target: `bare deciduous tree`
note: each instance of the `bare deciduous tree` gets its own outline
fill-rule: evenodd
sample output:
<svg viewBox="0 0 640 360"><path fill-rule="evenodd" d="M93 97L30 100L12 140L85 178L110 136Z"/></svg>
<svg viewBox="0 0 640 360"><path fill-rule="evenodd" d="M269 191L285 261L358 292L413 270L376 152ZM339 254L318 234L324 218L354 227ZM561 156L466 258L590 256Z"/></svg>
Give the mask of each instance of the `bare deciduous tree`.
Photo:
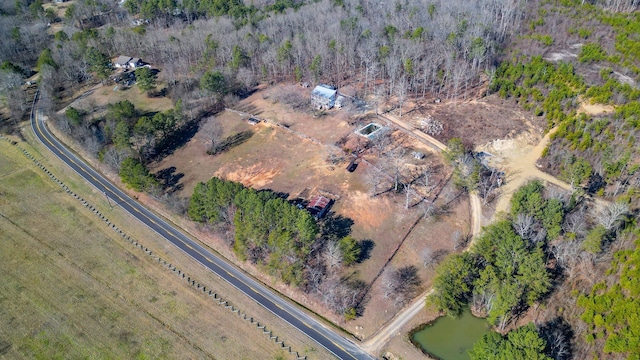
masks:
<svg viewBox="0 0 640 360"><path fill-rule="evenodd" d="M386 281L385 298L391 299L397 305L402 305L411 300L415 295L419 289L422 282L419 276L417 267L410 265L395 270L390 268L385 275Z"/></svg>
<svg viewBox="0 0 640 360"><path fill-rule="evenodd" d="M522 238L526 240L530 239L534 231L534 227L535 221L533 216L519 213L512 223L515 232Z"/></svg>
<svg viewBox="0 0 640 360"><path fill-rule="evenodd" d="M338 241L328 241L325 247L325 251L324 252L327 265L329 269L334 269L338 268L342 265L343 259L343 255L341 250L337 242Z"/></svg>
<svg viewBox="0 0 640 360"><path fill-rule="evenodd" d="M206 146L206 152L214 152L216 148L222 140L223 134L223 128L220 122L216 118L212 116L204 120L205 122L203 131L200 132L203 139L204 139Z"/></svg>
<svg viewBox="0 0 640 360"><path fill-rule="evenodd" d="M427 247L426 247L422 250L421 255L424 267L428 267L434 264L436 258L435 253L431 248Z"/></svg>
<svg viewBox="0 0 640 360"><path fill-rule="evenodd" d="M453 249L456 250L462 247L466 244L466 238L461 234L460 230L457 230L452 233L451 238L453 246Z"/></svg>
<svg viewBox="0 0 640 360"><path fill-rule="evenodd" d="M372 197L378 196L380 186L384 180L384 175L381 170L376 167L372 165L367 165L367 169L365 174L366 182L370 187L370 192Z"/></svg>
<svg viewBox="0 0 640 360"><path fill-rule="evenodd" d="M572 234L577 238L583 238L586 234L586 230L585 211L584 207L580 207L580 208L574 211L565 217L562 227L563 231L567 234Z"/></svg>
<svg viewBox="0 0 640 360"><path fill-rule="evenodd" d="M619 202L615 202L608 205L604 205L600 204L596 207L594 217L598 223L605 227L606 231L610 231L618 226L620 221L622 221L626 215L629 211L629 205L624 203Z"/></svg>
<svg viewBox="0 0 640 360"><path fill-rule="evenodd" d="M386 149L391 143L391 137L388 131L383 131L383 132L379 134L372 139L371 138L372 145L375 150L378 157L381 157L384 152Z"/></svg>
<svg viewBox="0 0 640 360"><path fill-rule="evenodd" d="M406 152L406 149L402 147L397 147L390 151L385 154L385 167L390 175L393 179L394 183L394 191L398 192L401 184L402 172L403 167L405 163L404 156Z"/></svg>
<svg viewBox="0 0 640 360"><path fill-rule="evenodd" d="M345 156L344 152L343 152L338 149L334 147L328 147L326 151L327 154L326 159L327 162L332 165L336 165L344 161L345 161Z"/></svg>
<svg viewBox="0 0 640 360"><path fill-rule="evenodd" d="M478 185L478 191L480 196L483 200L483 205L485 206L495 199L497 195L499 187L502 185L502 180L497 169L491 167L491 171L481 171L480 178Z"/></svg>

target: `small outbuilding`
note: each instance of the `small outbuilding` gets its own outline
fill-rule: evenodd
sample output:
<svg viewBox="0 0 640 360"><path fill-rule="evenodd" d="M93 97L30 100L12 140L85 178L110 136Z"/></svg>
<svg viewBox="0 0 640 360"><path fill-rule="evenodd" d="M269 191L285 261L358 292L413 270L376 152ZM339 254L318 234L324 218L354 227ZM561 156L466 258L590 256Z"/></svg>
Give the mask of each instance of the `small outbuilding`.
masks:
<svg viewBox="0 0 640 360"><path fill-rule="evenodd" d="M145 64L144 63L141 58L133 58L129 61L128 66L129 68L134 69L141 67Z"/></svg>
<svg viewBox="0 0 640 360"><path fill-rule="evenodd" d="M313 106L317 109L330 109L334 107L337 96L337 89L332 86L324 84L320 84L314 88L314 89L311 93L311 99Z"/></svg>
<svg viewBox="0 0 640 360"><path fill-rule="evenodd" d="M317 220L325 216L329 209L332 204L333 200L330 199L321 195L317 195L312 198L307 207L307 209Z"/></svg>

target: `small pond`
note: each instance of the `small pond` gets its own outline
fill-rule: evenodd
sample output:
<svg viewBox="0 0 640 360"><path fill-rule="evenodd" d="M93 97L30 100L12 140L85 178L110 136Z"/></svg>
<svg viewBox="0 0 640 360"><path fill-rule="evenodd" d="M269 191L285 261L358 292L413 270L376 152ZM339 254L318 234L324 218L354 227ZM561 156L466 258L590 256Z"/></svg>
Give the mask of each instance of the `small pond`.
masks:
<svg viewBox="0 0 640 360"><path fill-rule="evenodd" d="M410 336L413 343L420 348L426 353L443 360L468 360L467 351L471 349L476 341L480 339L483 335L489 332L490 328L486 320L472 316L469 310L465 310L459 318L454 318L447 316L440 317L429 324L420 327L412 331Z"/></svg>

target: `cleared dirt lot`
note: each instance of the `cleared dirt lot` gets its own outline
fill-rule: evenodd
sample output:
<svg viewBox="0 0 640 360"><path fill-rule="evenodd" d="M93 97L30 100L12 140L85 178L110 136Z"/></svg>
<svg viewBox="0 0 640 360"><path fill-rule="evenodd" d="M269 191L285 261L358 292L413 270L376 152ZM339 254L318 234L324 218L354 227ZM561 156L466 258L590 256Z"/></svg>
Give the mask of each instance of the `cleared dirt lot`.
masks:
<svg viewBox="0 0 640 360"><path fill-rule="evenodd" d="M93 214L55 184L13 146L0 139L0 263L0 341L4 356L10 358L194 358L225 359L294 358L255 327L194 289L143 252L136 249L111 230ZM20 143L74 191L93 204L115 224L164 259L178 265L182 270L264 324L295 350L317 359L332 358L314 343L230 287L121 211L119 207L110 207L102 194L89 187L56 159L48 159L48 154Z"/></svg>
<svg viewBox="0 0 640 360"><path fill-rule="evenodd" d="M346 269L345 275L370 283L375 279L394 252L398 250L390 265L396 267L413 264L423 269L418 253L427 245L436 250L445 248L451 233L458 229L465 235L468 231L468 209L463 202L457 202L435 222L431 219L419 221L411 231L412 226L423 214L424 208L417 204L418 198L412 199L409 209L405 209L405 195L388 192L372 198L366 176L368 166L382 166L373 150L364 153L363 157L368 162L361 162L353 173L346 172L347 161L336 165L329 164L326 160L327 155L341 138L352 133L355 128L343 111L333 111L317 119L311 113L294 111L279 103L273 103L268 94L259 91L235 106L243 111L270 121L253 126L245 121L247 117L227 110L215 116L222 125L226 136L249 130L253 134L248 140L226 152L213 156L206 155L207 142L202 133L206 131L208 124L203 124L200 131L186 145L151 167L154 172L170 169L180 180L179 196L189 197L196 183L216 176L259 189L269 189L287 194L292 198L308 199L315 194L325 194L337 200L331 210L334 215L343 217L350 226L351 234L358 240L370 240L373 244L366 261ZM388 300L379 298L383 280L375 282L369 293L364 316L346 324L342 318L327 311L315 300L281 284L273 283L251 264L241 266L294 299L321 313L359 337L366 337L392 318L398 308ZM423 196L432 197L439 193L444 185L448 170L442 165L438 155L424 145L395 131L392 136L396 145L400 143L409 150L405 156L408 167L418 168L428 162L439 170L433 176L434 187L429 193L422 191ZM189 224L182 224L198 235L200 239L233 259L232 254L222 240ZM425 286L431 282L429 270L421 270L420 275ZM425 159L414 159L411 154L414 149L428 154ZM273 124L287 124L283 128Z"/></svg>
<svg viewBox="0 0 640 360"><path fill-rule="evenodd" d="M405 121L410 122L410 120L416 121L430 115L434 119L443 123L443 132L435 137L445 143L452 138L460 138L473 147L484 144L495 139L502 139L514 136L524 131L529 131L533 128L540 132L546 125L546 120L542 117L538 117L519 108L513 101L500 98L496 93L479 99L453 102L447 100L440 103L424 103L417 106L415 111L408 113L401 118Z"/></svg>

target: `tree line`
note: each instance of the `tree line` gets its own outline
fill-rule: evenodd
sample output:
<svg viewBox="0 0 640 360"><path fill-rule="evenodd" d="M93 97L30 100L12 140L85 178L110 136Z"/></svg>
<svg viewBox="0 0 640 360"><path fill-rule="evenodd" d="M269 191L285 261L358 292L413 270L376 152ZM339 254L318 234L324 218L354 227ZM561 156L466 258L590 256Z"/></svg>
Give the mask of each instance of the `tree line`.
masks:
<svg viewBox="0 0 640 360"><path fill-rule="evenodd" d="M318 297L330 308L349 319L356 315L357 296L363 284L353 284L339 275L341 269L360 260L361 246L353 237L347 235L336 238L336 234L326 230L327 226L319 226L313 216L304 208L300 208L285 200L278 194L272 191L247 188L241 184L213 177L205 183L200 183L195 187L189 203L188 214L192 220L214 227L222 234L226 231L232 235L229 243L240 260L249 261L262 267L273 276L287 284L298 287Z"/></svg>
<svg viewBox="0 0 640 360"><path fill-rule="evenodd" d="M479 75L493 64L503 42L524 11L524 2L507 0L471 2L429 1L425 3L411 1L397 4L362 1L332 1L304 2L279 0L274 3L248 6L236 1L173 1L129 0L125 4L126 13L109 2L80 0L68 8L63 20L68 25L55 35L50 47L50 57L58 66L46 71L54 71L56 80L66 88L82 83L93 75L104 79L107 74L104 70L109 58L122 54L132 54L143 57L163 70L165 76L172 84L189 79L197 81L207 72L221 72L230 86L229 91L250 88L258 82L303 81L331 83L338 86L355 81L361 82L360 97L371 95L406 97L408 92L424 96L429 92L444 92L451 97L475 85ZM136 26L130 26L134 16L142 15L148 21ZM33 64L34 59L25 62L2 56L18 66ZM97 17L103 25L100 29L90 25Z"/></svg>

